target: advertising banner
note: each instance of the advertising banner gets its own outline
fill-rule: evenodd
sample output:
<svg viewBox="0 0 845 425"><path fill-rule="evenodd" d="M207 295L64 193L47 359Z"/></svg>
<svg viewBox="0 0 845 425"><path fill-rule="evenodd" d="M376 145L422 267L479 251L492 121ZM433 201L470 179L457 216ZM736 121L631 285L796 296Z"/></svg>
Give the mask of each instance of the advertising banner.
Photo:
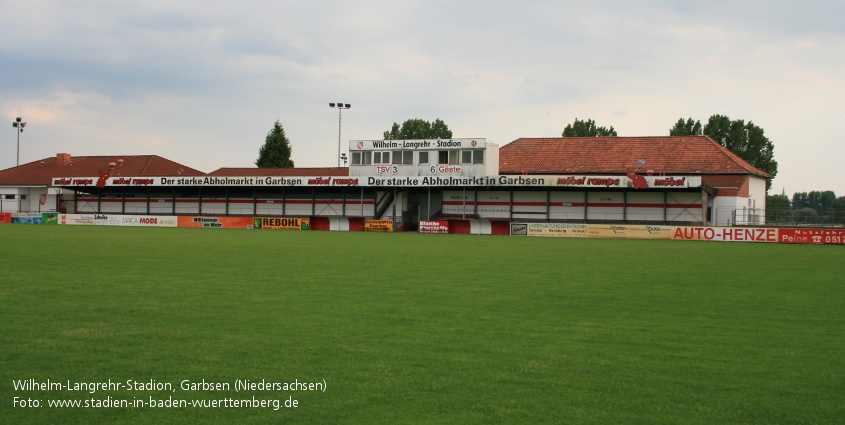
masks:
<svg viewBox="0 0 845 425"><path fill-rule="evenodd" d="M12 213L11 215L12 223L17 224L43 224L43 218L42 213Z"/></svg>
<svg viewBox="0 0 845 425"><path fill-rule="evenodd" d="M146 216L124 215L100 214L59 214L58 224L65 225L94 225L117 226L150 227L177 227L177 217L173 216Z"/></svg>
<svg viewBox="0 0 845 425"><path fill-rule="evenodd" d="M672 239L675 228L670 226L646 225L588 225L588 237L609 238L651 239Z"/></svg>
<svg viewBox="0 0 845 425"><path fill-rule="evenodd" d="M488 175L484 176L400 176L395 177L375 176L260 176L224 177L211 176L133 177L109 177L101 179L93 177L61 177L52 179L52 185L59 187L208 187L429 187L435 186L470 187L567 187L590 188L635 188L639 189L673 187L701 187L701 176L654 177L609 175L601 176L589 175ZM460 172L460 167L453 165L437 165L435 171L443 173L448 172ZM386 172L393 167L384 166L379 172Z"/></svg>
<svg viewBox="0 0 845 425"><path fill-rule="evenodd" d="M675 227L671 239L678 240L696 240L717 241L732 242L736 241L743 242L763 242L772 243L778 241L778 229L774 228L743 228L721 227L693 227Z"/></svg>
<svg viewBox="0 0 845 425"><path fill-rule="evenodd" d="M588 225L579 223L528 223L527 226L526 232L528 236L557 237L580 237L584 238L588 237Z"/></svg>
<svg viewBox="0 0 845 425"><path fill-rule="evenodd" d="M365 231L372 232L393 232L393 224L392 220L365 220L364 225Z"/></svg>
<svg viewBox="0 0 845 425"><path fill-rule="evenodd" d="M447 220L421 220L419 223L419 233L438 234L449 234L449 226Z"/></svg>
<svg viewBox="0 0 845 425"><path fill-rule="evenodd" d="M310 218L293 218L271 217L255 217L253 220L253 227L257 229L280 230L310 230Z"/></svg>
<svg viewBox="0 0 845 425"><path fill-rule="evenodd" d="M778 230L778 242L785 243L812 244L836 244L845 245L845 229L791 228L782 228Z"/></svg>
<svg viewBox="0 0 845 425"><path fill-rule="evenodd" d="M253 217L208 217L204 216L200 217L188 216L180 216L177 221L178 227L193 228L228 228L249 229L253 228Z"/></svg>
<svg viewBox="0 0 845 425"><path fill-rule="evenodd" d="M53 225L59 224L58 223L58 218L59 214L57 213L42 213L42 224Z"/></svg>
<svg viewBox="0 0 845 425"><path fill-rule="evenodd" d="M510 235L513 236L527 236L527 224L525 223L511 223L510 226Z"/></svg>

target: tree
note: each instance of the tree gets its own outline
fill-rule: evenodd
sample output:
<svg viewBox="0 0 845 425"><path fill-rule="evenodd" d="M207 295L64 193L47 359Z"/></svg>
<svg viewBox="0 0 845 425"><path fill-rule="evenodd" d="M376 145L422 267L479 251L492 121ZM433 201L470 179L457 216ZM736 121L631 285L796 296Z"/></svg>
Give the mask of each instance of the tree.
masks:
<svg viewBox="0 0 845 425"><path fill-rule="evenodd" d="M565 128L562 134L563 137L590 137L617 136L617 133L612 126L608 129L604 127L597 127L595 121L591 119L584 121L576 118L573 124L568 124Z"/></svg>
<svg viewBox="0 0 845 425"><path fill-rule="evenodd" d="M836 223L845 223L845 196L834 199L832 206L832 212L831 210L832 217L831 222Z"/></svg>
<svg viewBox="0 0 845 425"><path fill-rule="evenodd" d="M294 163L291 158L291 147L280 122L276 120L272 129L267 134L264 145L260 149L258 158L255 163L259 168L294 168Z"/></svg>
<svg viewBox="0 0 845 425"><path fill-rule="evenodd" d="M442 120L438 119L430 123L421 119L409 119L404 122L400 128L399 124L394 122L390 130L383 133L384 140L426 139L452 139L452 132Z"/></svg>
<svg viewBox="0 0 845 425"><path fill-rule="evenodd" d="M683 118L679 118L674 127L670 129L670 136L686 136L703 135L703 130L700 121L688 118L685 122Z"/></svg>
<svg viewBox="0 0 845 425"><path fill-rule="evenodd" d="M719 143L755 167L773 176L777 175L777 164L773 156L774 145L764 134L764 130L751 122L746 123L742 120L732 120L728 117L723 115L712 115L703 129L703 133ZM767 192L771 186L771 181L767 180Z"/></svg>
<svg viewBox="0 0 845 425"><path fill-rule="evenodd" d="M766 195L766 212L767 222L787 223L792 221L793 214L790 202L787 196L783 195Z"/></svg>
<svg viewBox="0 0 845 425"><path fill-rule="evenodd" d="M807 208L811 208L819 212L824 212L830 209L833 205L837 198L833 191L812 191L810 192L796 192L793 196L793 208L798 209Z"/></svg>

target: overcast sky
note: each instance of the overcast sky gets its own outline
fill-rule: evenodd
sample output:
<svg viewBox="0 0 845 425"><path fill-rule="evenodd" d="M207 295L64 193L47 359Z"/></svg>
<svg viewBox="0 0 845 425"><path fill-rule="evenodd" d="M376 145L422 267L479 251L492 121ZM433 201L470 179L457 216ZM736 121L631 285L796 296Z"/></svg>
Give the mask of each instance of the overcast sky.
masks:
<svg viewBox="0 0 845 425"><path fill-rule="evenodd" d="M712 113L755 122L774 143L779 170L771 192L830 190L845 196L845 2L840 1L521 1L152 1L0 1L0 109L9 129L0 133L0 170L15 165L16 133L10 124L17 115L29 123L21 137L21 164L66 152L75 155L159 155L207 172L223 167L251 167L274 121L279 118L291 142L296 167L336 166L339 111L329 108L328 102L351 103L353 108L343 112L342 138L345 151L349 139L378 139L394 123L410 118L443 119L457 137L484 137L502 146L520 137L557 137L577 117L615 128L621 136L662 136L681 117L705 121Z"/></svg>

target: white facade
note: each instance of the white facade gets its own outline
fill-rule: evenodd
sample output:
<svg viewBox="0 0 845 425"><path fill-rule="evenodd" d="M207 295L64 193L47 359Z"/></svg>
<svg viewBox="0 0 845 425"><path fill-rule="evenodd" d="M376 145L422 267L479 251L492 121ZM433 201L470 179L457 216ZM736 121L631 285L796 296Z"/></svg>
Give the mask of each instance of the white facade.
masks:
<svg viewBox="0 0 845 425"><path fill-rule="evenodd" d="M57 212L59 199L62 193L62 189L42 186L2 186L0 189L0 212L11 212L15 213L32 212Z"/></svg>
<svg viewBox="0 0 845 425"><path fill-rule="evenodd" d="M499 154L497 145L483 138L465 138L461 139L437 140L353 140L349 141L350 159L349 176L440 176L449 177L492 176L498 174Z"/></svg>

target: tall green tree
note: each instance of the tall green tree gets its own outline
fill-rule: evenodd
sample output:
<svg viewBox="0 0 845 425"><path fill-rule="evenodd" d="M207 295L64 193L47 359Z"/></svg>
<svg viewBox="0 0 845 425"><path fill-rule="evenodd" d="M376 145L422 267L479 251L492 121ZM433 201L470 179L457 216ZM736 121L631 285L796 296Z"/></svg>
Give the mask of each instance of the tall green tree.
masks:
<svg viewBox="0 0 845 425"><path fill-rule="evenodd" d="M719 143L755 167L773 176L777 175L778 164L774 159L774 144L764 135L764 130L750 121L738 120L732 120L728 117L723 115L712 115L703 129L703 133ZM767 180L767 192L771 187L771 180Z"/></svg>
<svg viewBox="0 0 845 425"><path fill-rule="evenodd" d="M793 214L789 198L784 195L766 195L766 217L767 222L787 223L793 221Z"/></svg>
<svg viewBox="0 0 845 425"><path fill-rule="evenodd" d="M699 120L693 121L693 118L689 118L685 121L683 118L679 118L679 119L675 124L670 130L670 136L684 136L703 135L703 129L701 124Z"/></svg>
<svg viewBox="0 0 845 425"><path fill-rule="evenodd" d="M408 119L400 127L399 124L394 122L390 130L383 133L384 140L424 139L452 139L452 134L445 122L440 119L430 122L420 119Z"/></svg>
<svg viewBox="0 0 845 425"><path fill-rule="evenodd" d="M291 157L291 147L280 121L276 120L273 127L268 133L265 140L265 144L260 148L259 156L255 163L260 168L294 168L294 163Z"/></svg>
<svg viewBox="0 0 845 425"><path fill-rule="evenodd" d="M576 118L573 124L568 124L563 131L562 136L565 137L591 137L614 136L618 136L612 125L608 130L608 128L596 126L596 122L591 119L584 121Z"/></svg>

